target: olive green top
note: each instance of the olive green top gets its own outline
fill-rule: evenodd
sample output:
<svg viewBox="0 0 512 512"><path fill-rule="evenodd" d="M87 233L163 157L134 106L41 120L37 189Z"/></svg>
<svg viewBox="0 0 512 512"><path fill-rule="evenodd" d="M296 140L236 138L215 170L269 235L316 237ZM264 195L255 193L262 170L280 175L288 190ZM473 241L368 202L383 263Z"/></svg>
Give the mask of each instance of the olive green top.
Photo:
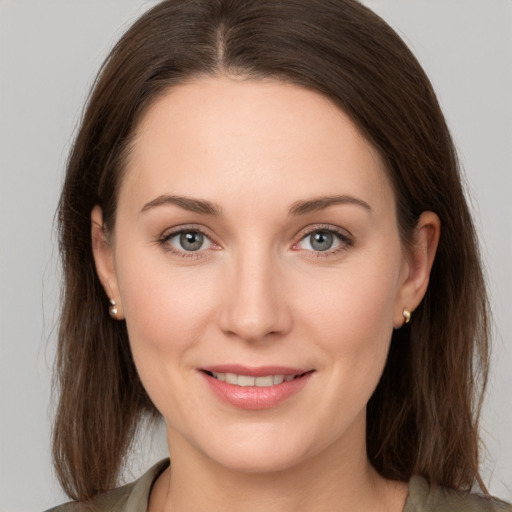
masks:
<svg viewBox="0 0 512 512"><path fill-rule="evenodd" d="M430 487L428 483L423 477L415 476L409 480L409 494L403 512L512 512L512 506L501 501L439 487ZM58 506L46 512L146 512L151 488L156 479L169 465L169 459L159 462L133 483L117 488L95 497L90 504L73 502Z"/></svg>

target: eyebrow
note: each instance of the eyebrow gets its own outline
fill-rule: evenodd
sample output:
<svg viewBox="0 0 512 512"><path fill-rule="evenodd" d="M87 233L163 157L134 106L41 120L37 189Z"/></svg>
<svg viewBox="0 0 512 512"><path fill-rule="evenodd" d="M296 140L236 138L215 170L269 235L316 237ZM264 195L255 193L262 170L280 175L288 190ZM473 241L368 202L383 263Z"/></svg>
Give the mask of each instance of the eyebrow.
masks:
<svg viewBox="0 0 512 512"><path fill-rule="evenodd" d="M365 201L349 195L338 195L334 196L326 196L315 198L310 200L298 201L292 205L289 211L289 215L302 215L322 210L333 205L344 204L348 204L357 205L362 207L371 213L373 212L371 206Z"/></svg>
<svg viewBox="0 0 512 512"><path fill-rule="evenodd" d="M166 195L161 195L147 203L142 208L140 214L157 207L167 205L174 205L191 212L215 216L221 216L221 210L220 206L205 200L195 199L184 196L170 195L164 194Z"/></svg>
<svg viewBox="0 0 512 512"><path fill-rule="evenodd" d="M190 198L185 196L181 196L164 194L157 197L144 205L140 214L157 207L167 205L174 205L191 212L208 215L219 216L223 213L220 206L214 203L204 200ZM295 201L289 210L289 215L298 216L322 210L331 206L341 204L350 204L357 205L362 207L371 213L372 209L369 204L362 200L348 195L338 195L334 196L323 196L308 200Z"/></svg>

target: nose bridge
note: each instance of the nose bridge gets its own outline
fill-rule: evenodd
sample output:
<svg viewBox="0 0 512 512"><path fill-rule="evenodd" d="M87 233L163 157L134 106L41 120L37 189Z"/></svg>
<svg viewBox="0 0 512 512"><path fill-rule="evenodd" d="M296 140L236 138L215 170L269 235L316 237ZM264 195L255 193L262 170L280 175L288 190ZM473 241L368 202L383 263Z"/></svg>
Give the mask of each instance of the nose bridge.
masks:
<svg viewBox="0 0 512 512"><path fill-rule="evenodd" d="M284 297L279 288L282 284L279 278L279 271L277 259L270 249L263 246L256 240L239 247L230 263L230 286L226 293L222 306L221 317L221 327L223 331L236 335L241 338L252 341L264 338L267 334L285 333L290 328L290 317Z"/></svg>

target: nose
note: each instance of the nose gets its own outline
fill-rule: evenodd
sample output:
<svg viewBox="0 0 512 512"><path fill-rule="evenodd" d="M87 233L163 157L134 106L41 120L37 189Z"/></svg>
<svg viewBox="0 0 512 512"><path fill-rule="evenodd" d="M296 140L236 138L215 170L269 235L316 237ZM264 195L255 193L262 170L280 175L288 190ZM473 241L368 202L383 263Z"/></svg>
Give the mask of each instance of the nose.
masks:
<svg viewBox="0 0 512 512"><path fill-rule="evenodd" d="M286 298L286 292L279 266L272 260L272 256L263 252L247 250L240 253L234 262L232 261L223 285L223 291L220 306L219 324L222 331L231 336L235 336L246 341L253 342L285 334L290 331L292 323L291 313Z"/></svg>

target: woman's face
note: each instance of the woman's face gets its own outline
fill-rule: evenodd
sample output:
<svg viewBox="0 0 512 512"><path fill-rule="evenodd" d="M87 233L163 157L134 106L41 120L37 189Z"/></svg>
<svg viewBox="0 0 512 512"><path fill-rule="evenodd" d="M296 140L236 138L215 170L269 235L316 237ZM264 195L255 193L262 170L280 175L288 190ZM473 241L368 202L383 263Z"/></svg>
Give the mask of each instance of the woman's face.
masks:
<svg viewBox="0 0 512 512"><path fill-rule="evenodd" d="M349 118L322 95L280 82L206 78L174 87L150 107L140 124L120 190L115 229L110 246L95 243L95 252L101 280L126 320L133 356L143 385L166 421L171 457L196 456L241 471L281 470L321 455L359 457L364 449L366 404L376 386L384 366L393 328L403 324L402 309L406 304L411 263L399 240L393 192L378 154L358 132ZM101 210L93 210L93 221L101 224Z"/></svg>

